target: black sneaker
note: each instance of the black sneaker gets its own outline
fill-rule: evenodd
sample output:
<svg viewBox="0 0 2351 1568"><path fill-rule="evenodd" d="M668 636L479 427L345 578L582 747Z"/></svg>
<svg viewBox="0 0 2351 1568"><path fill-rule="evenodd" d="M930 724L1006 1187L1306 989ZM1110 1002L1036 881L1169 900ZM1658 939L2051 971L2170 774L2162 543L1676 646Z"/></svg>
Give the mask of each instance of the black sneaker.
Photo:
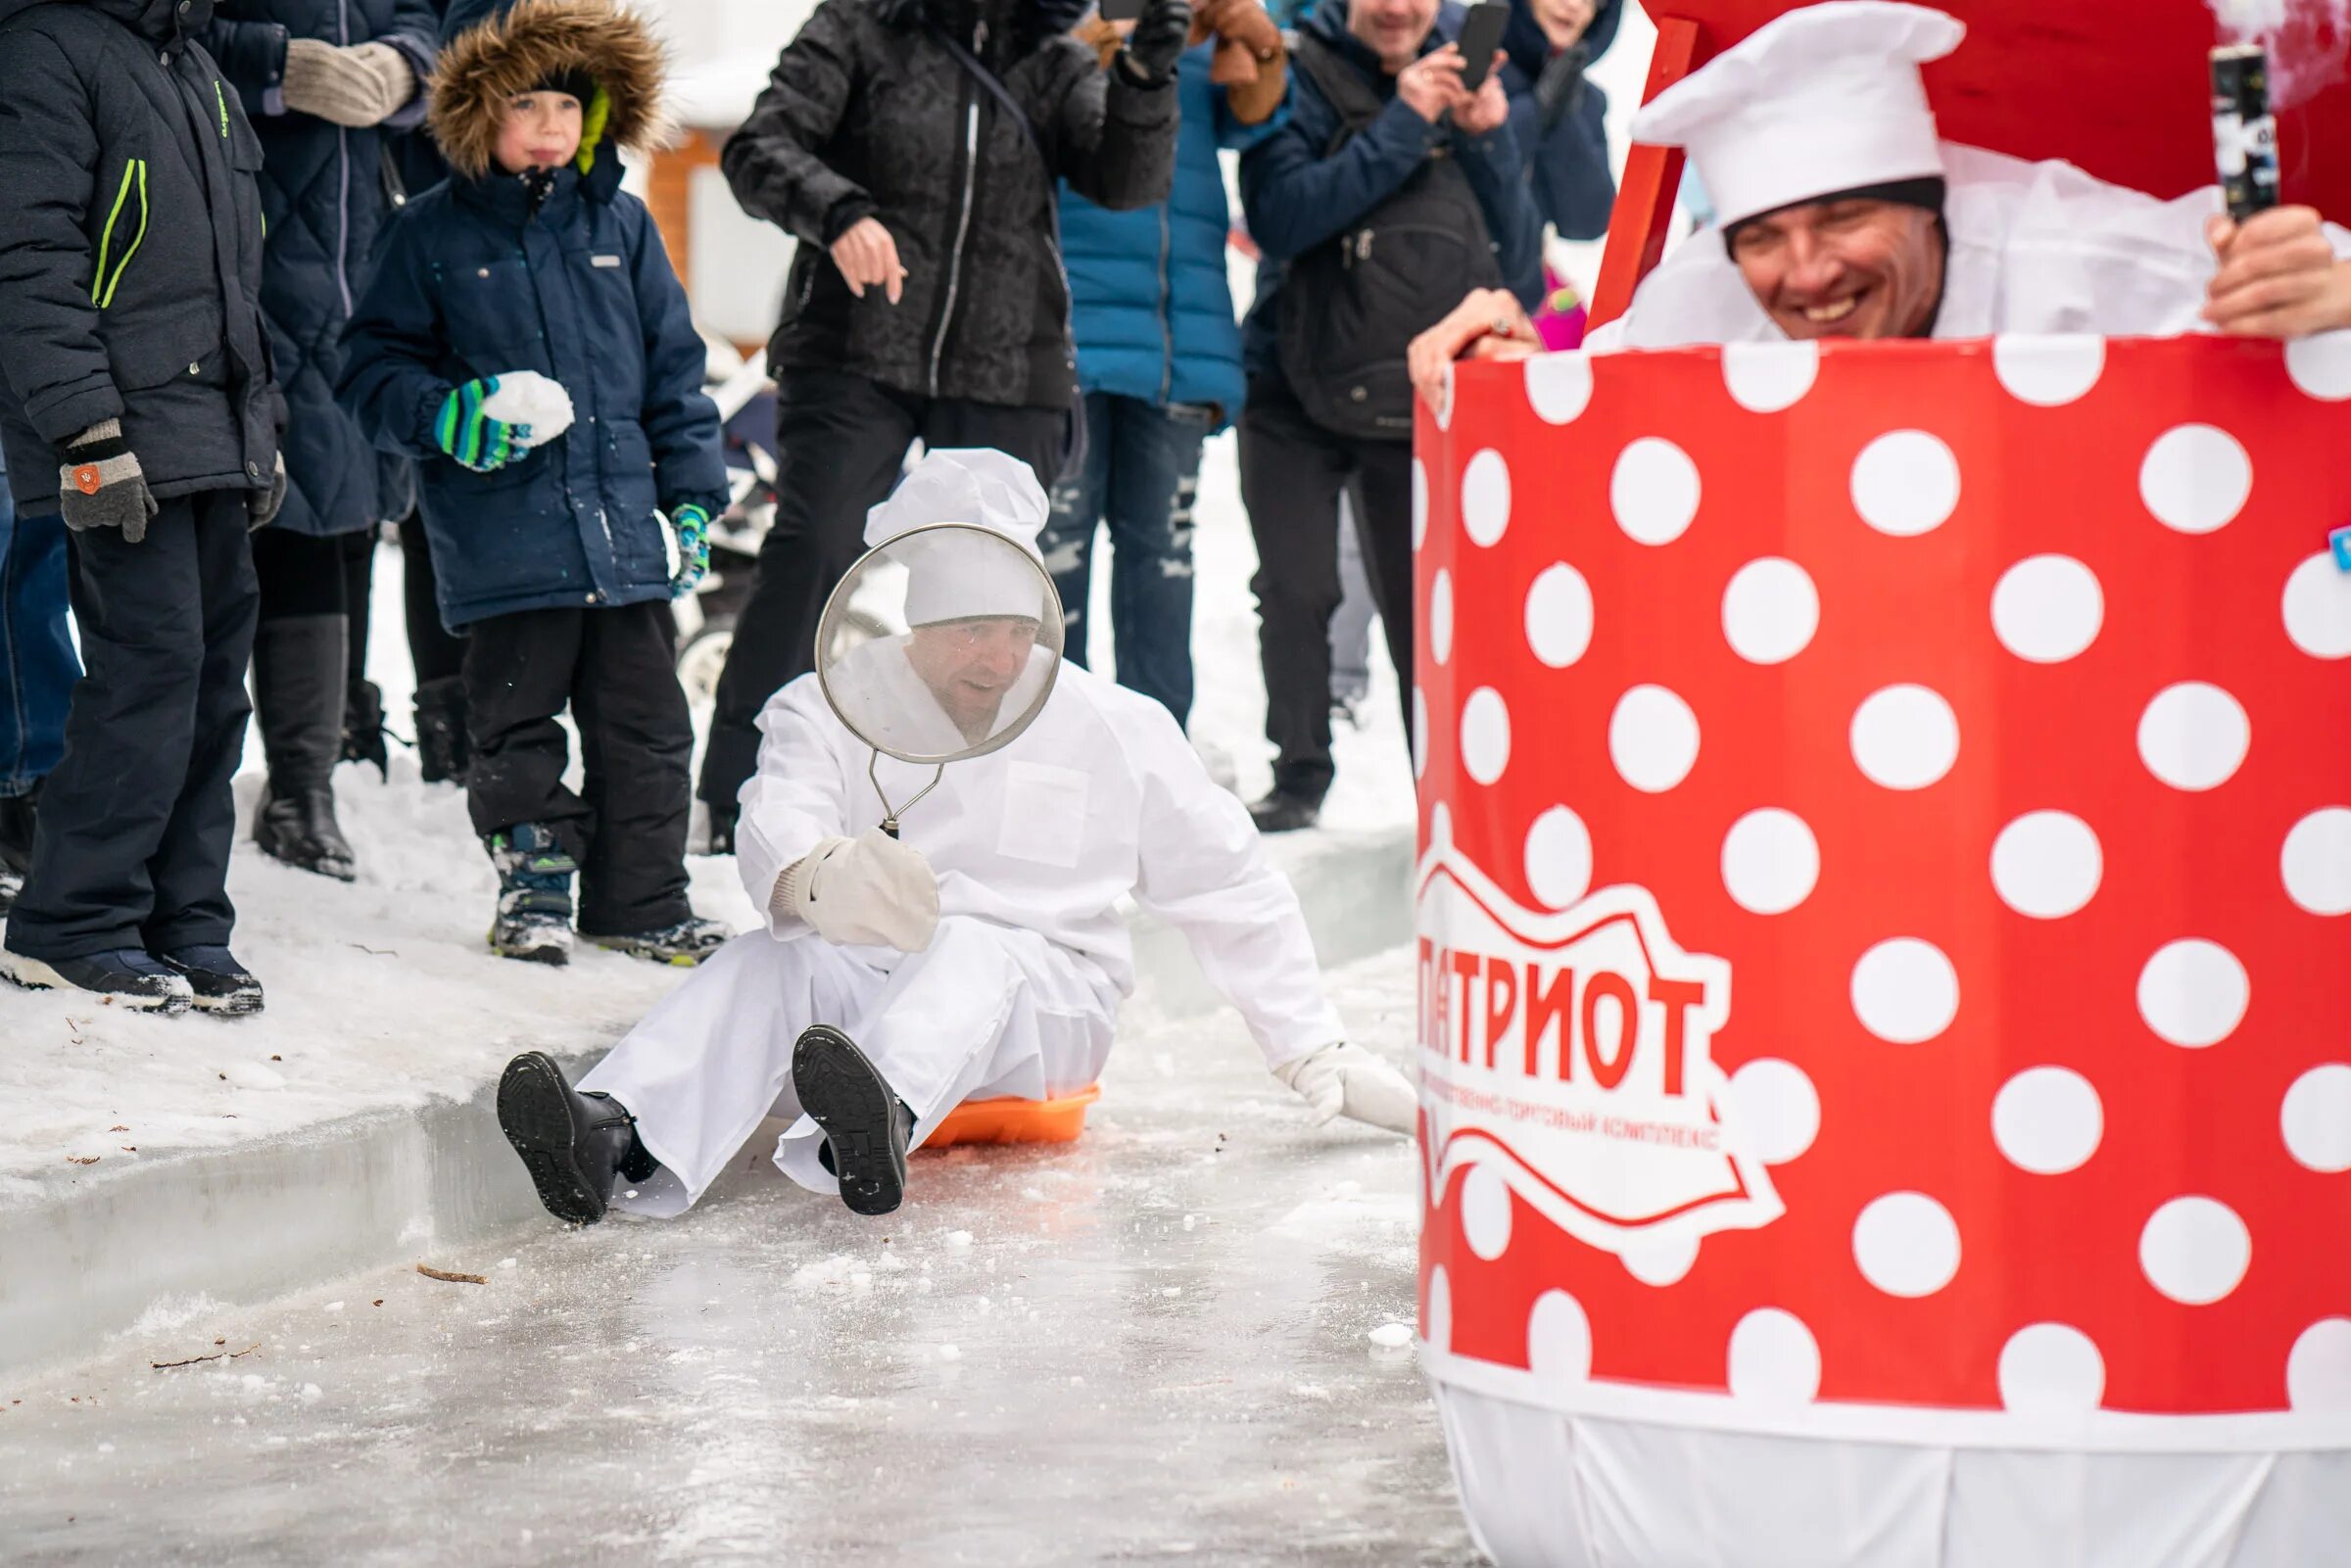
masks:
<svg viewBox="0 0 2351 1568"><path fill-rule="evenodd" d="M242 1016L262 1012L265 1000L261 982L236 960L226 946L195 946L153 955L168 968L185 978L193 991L194 1008L225 1016Z"/></svg>
<svg viewBox="0 0 2351 1568"><path fill-rule="evenodd" d="M603 1218L618 1176L626 1171L634 1181L648 1179L655 1167L637 1142L632 1116L617 1101L599 1093L583 1094L571 1088L554 1061L543 1052L525 1052L508 1063L498 1089L497 1108L502 1129L528 1170L541 1201L553 1216L573 1224L591 1224Z"/></svg>
<svg viewBox="0 0 2351 1568"><path fill-rule="evenodd" d="M130 1010L175 1016L187 1012L195 998L190 982L141 949L131 948L46 962L11 952L0 953L0 975L26 989L75 989L112 998Z"/></svg>
<svg viewBox="0 0 2351 1568"><path fill-rule="evenodd" d="M840 1029L818 1023L801 1032L792 1057L792 1082L802 1110L817 1123L827 1139L827 1166L838 1176L843 1204L859 1214L878 1215L893 1212L902 1201L907 1173L907 1149L914 1117L871 1062Z"/></svg>
<svg viewBox="0 0 2351 1568"><path fill-rule="evenodd" d="M1313 829L1319 821L1320 799L1277 788L1247 808L1260 833L1272 834Z"/></svg>
<svg viewBox="0 0 2351 1568"><path fill-rule="evenodd" d="M675 924L642 932L599 934L583 931L579 934L598 947L663 964L694 968L733 937L733 931L721 923L691 916Z"/></svg>

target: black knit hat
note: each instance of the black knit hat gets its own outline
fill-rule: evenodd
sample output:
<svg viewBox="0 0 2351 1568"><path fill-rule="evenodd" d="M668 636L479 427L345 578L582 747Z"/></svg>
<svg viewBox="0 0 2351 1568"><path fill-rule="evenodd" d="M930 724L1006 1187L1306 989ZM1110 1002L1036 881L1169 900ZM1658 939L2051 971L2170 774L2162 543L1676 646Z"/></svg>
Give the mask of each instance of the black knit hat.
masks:
<svg viewBox="0 0 2351 1568"><path fill-rule="evenodd" d="M578 100L584 107L591 103L598 86L595 79L585 69L575 66L552 72L541 78L530 90L536 92L554 92L566 94Z"/></svg>

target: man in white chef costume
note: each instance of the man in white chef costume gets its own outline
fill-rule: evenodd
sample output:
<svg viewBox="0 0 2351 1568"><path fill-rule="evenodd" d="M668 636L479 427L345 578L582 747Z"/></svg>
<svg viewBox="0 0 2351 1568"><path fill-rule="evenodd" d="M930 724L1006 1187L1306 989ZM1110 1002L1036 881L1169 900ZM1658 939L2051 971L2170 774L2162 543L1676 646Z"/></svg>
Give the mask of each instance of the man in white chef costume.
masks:
<svg viewBox="0 0 2351 1568"><path fill-rule="evenodd" d="M1684 149L1719 212L1717 228L1682 243L1638 288L1627 313L1594 332L1588 351L1831 338L1975 338L2003 333L2166 336L2200 331L2281 339L2351 326L2351 234L2305 207L2279 207L2232 224L2214 185L2169 202L2095 179L2063 161L2032 163L1940 139L1918 67L1956 50L1966 26L1936 9L1876 0L1842 0L1787 12L1646 105L1632 122L1635 141ZM1413 377L1433 404L1441 400L1445 365L1460 356L1520 358L1542 351L1531 326L1508 294L1479 290L1413 346Z"/></svg>
<svg viewBox="0 0 2351 1568"><path fill-rule="evenodd" d="M768 923L712 956L573 1088L544 1053L510 1062L498 1091L501 1122L551 1212L575 1224L600 1220L609 1207L666 1217L689 1209L767 1116L793 1118L774 1157L789 1178L870 1215L891 1212L903 1198L907 1156L967 1097L1056 1098L1093 1084L1106 1062L1117 1005L1133 983L1122 896L1183 930L1211 979L1241 1014L1272 1071L1319 1112L1411 1132L1417 1099L1404 1075L1341 1036L1292 886L1267 863L1245 809L1213 782L1164 707L1059 660L1037 641L1042 617L1060 613L1035 556L1049 502L1027 465L992 450L933 451L869 517L867 542L906 564L903 636L873 641L783 689L764 709L759 770L742 796L738 863ZM998 737L1053 681L1033 723L996 750L947 765L935 791L903 809L902 838L888 835L878 781L915 774L896 760L881 763L827 700L823 679L853 718L884 711L901 730L880 738L893 755L955 755ZM938 524L976 525L1002 541L956 529L899 539Z"/></svg>

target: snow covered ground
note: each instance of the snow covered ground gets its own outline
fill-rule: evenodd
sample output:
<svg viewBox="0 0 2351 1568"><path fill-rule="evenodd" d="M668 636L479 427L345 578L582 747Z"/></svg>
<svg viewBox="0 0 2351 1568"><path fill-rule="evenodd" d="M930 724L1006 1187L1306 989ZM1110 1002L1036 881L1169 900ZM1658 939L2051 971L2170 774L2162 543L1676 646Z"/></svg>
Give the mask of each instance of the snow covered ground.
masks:
<svg viewBox="0 0 2351 1568"><path fill-rule="evenodd" d="M494 1244L415 1259L489 1282L442 1284L401 1266L348 1279L254 1309L196 1301L159 1309L93 1362L0 1392L0 1559L15 1565L268 1565L940 1563L1471 1564L1437 1423L1404 1335L1414 1313L1416 1185L1408 1142L1345 1123L1319 1129L1212 1017L1124 1041L1086 1137L1072 1147L918 1155L908 1208L877 1223L789 1187L753 1148L693 1215L567 1231L547 1223ZM1366 1044L1401 1062L1412 1050L1413 968L1401 950L1335 974L1341 1005Z"/></svg>

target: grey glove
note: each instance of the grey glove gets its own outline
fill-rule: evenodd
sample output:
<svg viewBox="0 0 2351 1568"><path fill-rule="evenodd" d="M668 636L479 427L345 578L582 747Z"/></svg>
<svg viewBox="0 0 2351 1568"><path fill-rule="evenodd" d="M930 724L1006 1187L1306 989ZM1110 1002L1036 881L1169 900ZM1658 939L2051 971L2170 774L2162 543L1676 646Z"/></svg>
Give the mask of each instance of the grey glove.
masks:
<svg viewBox="0 0 2351 1568"><path fill-rule="evenodd" d="M148 522L160 509L146 483L139 461L122 438L119 419L110 419L88 427L61 450L60 499L64 520L72 531L119 527L128 544L142 543Z"/></svg>
<svg viewBox="0 0 2351 1568"><path fill-rule="evenodd" d="M257 532L268 526L280 512L287 495L288 477L282 450L277 455L270 483L265 489L256 489L251 493L253 498L249 504L249 532Z"/></svg>
<svg viewBox="0 0 2351 1568"><path fill-rule="evenodd" d="M416 75L406 57L390 45L373 42L341 48L315 39L290 39L280 92L286 107L352 129L375 126L403 108L417 91Z"/></svg>
<svg viewBox="0 0 2351 1568"><path fill-rule="evenodd" d="M1169 80L1188 44L1192 19L1188 0L1149 0L1119 57L1130 79L1141 86L1158 86Z"/></svg>

